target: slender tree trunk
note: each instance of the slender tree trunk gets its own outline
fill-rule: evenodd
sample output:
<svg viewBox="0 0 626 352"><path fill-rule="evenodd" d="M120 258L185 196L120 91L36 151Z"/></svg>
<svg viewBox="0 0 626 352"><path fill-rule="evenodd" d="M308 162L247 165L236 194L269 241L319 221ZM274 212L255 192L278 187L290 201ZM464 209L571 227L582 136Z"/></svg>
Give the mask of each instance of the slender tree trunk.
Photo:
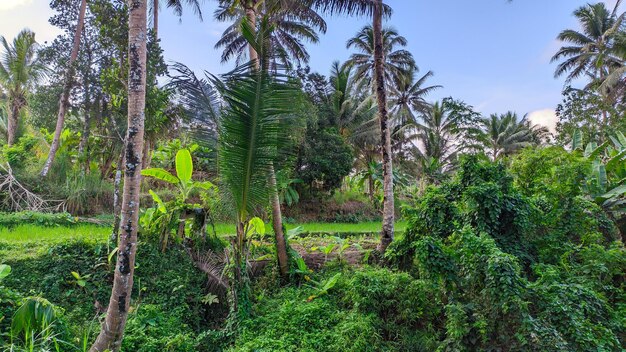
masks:
<svg viewBox="0 0 626 352"><path fill-rule="evenodd" d="M158 39L159 15L159 0L153 0L153 6L152 10L153 20L153 30L156 38Z"/></svg>
<svg viewBox="0 0 626 352"><path fill-rule="evenodd" d="M19 116L21 108L21 102L11 102L9 112L7 120L7 142L10 147L16 142L17 131L19 122Z"/></svg>
<svg viewBox="0 0 626 352"><path fill-rule="evenodd" d="M378 110L381 134L381 143L383 174L383 188L384 192L383 205L383 221L381 233L381 240L378 247L379 251L384 252L388 246L394 239L394 218L395 214L394 203L392 162L391 153L391 137L388 118L384 71L382 33L382 0L377 0L374 8L373 15L374 55L374 69Z"/></svg>
<svg viewBox="0 0 626 352"><path fill-rule="evenodd" d="M92 105L89 88L89 81L86 77L84 81L85 97L85 103L84 120L83 129L81 134L81 138L79 144L78 152L79 156L83 156L86 152L90 133L91 115ZM88 160L86 164L88 167Z"/></svg>
<svg viewBox="0 0 626 352"><path fill-rule="evenodd" d="M60 144L60 136L62 132L64 124L66 112L69 105L69 96L74 82L75 62L77 58L84 24L84 20L86 9L86 0L82 0L79 12L79 15L73 42L73 46L70 57L66 74L64 88L59 101L59 108L54 136L47 159L41 172L41 176L45 177L48 173Z"/></svg>
<svg viewBox="0 0 626 352"><path fill-rule="evenodd" d="M276 247L278 263L281 276L284 278L288 275L288 262L287 245L282 224L282 216L279 197L277 190L276 173L272 164L270 171L269 183L272 190L271 203L272 201L272 213L273 227L275 234Z"/></svg>
<svg viewBox="0 0 626 352"><path fill-rule="evenodd" d="M372 175L370 175L372 174L368 175L368 190L370 201L374 206L374 181Z"/></svg>
<svg viewBox="0 0 626 352"><path fill-rule="evenodd" d="M113 228L110 239L111 243L118 245L119 231L121 220L121 209L120 194L122 174L122 165L125 164L124 159L124 154L125 148L122 148L118 162L118 166L115 174L114 185L114 190L113 209L114 219Z"/></svg>
<svg viewBox="0 0 626 352"><path fill-rule="evenodd" d="M140 182L141 178L140 171L143 148L145 114L147 35L147 0L129 0L129 38L128 107L128 127L124 149L125 160L124 165L124 181L121 214L121 224L122 230L119 237L119 247L112 291L106 316L99 334L90 351L95 352L102 352L108 349L113 352L120 350L130 304L137 246L137 235L139 215Z"/></svg>
<svg viewBox="0 0 626 352"><path fill-rule="evenodd" d="M144 169L148 168L151 162L151 158L152 142L148 139L145 140L143 155L142 164L142 169Z"/></svg>

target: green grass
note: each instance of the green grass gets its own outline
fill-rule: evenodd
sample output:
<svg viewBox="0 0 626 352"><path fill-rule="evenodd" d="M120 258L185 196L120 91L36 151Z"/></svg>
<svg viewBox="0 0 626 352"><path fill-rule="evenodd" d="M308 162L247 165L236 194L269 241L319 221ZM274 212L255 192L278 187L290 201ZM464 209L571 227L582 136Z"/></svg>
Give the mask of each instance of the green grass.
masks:
<svg viewBox="0 0 626 352"><path fill-rule="evenodd" d="M70 227L46 227L38 225L27 224L17 226L11 229L5 228L0 228L0 241L11 242L32 242L36 241L59 242L75 239L85 240L106 241L111 232L111 228L88 224L79 225Z"/></svg>
<svg viewBox="0 0 626 352"><path fill-rule="evenodd" d="M37 241L56 242L61 242L67 240L83 240L106 241L111 232L111 228L107 226L100 226L89 224L83 224L70 227L47 227L39 225L26 224L17 226L13 228L0 228L0 241L16 243L17 242L33 242ZM315 223L285 224L287 229L292 229L302 225L303 232L312 233L374 233L380 231L381 227L381 222L365 222L356 224L348 223ZM233 224L219 223L216 226L216 231L218 235L231 235L235 233L235 227ZM396 232L401 233L405 231L406 227L406 222L396 222ZM271 224L266 224L267 228L271 231Z"/></svg>
<svg viewBox="0 0 626 352"><path fill-rule="evenodd" d="M286 224L286 229L291 229L301 225L304 232L313 233L364 233L379 232L382 226L382 222L364 222L360 223L313 223L291 224ZM400 232L404 232L408 223L404 222L396 222L395 227L395 231Z"/></svg>
<svg viewBox="0 0 626 352"><path fill-rule="evenodd" d="M382 226L382 222L363 222L361 223L305 223L285 224L285 226L288 230L300 226L303 228L303 232L312 233L366 233L379 232ZM234 224L218 223L216 226L216 231L218 235L230 235L234 234L236 230ZM395 231L401 233L406 230L407 223L403 221L395 223ZM266 224L267 229L271 230L271 224Z"/></svg>

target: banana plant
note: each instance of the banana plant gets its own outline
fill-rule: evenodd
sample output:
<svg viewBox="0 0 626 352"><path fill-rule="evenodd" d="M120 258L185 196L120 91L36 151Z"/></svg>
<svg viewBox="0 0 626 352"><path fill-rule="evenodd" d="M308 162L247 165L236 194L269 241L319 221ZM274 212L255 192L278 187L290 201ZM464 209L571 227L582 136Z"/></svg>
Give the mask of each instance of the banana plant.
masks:
<svg viewBox="0 0 626 352"><path fill-rule="evenodd" d="M290 178L286 170L281 170L276 173L277 186L277 190L279 193L279 199L281 204L286 204L289 208L294 204L298 203L300 198L299 194L294 186L297 184L303 183L303 180L299 179L294 179Z"/></svg>
<svg viewBox="0 0 626 352"><path fill-rule="evenodd" d="M175 160L175 165L176 175L171 174L169 171L161 168L151 168L142 170L141 174L176 186L178 190L178 194L175 200L167 203L163 202L157 194L152 190L148 190L156 206L146 210L140 220L141 227L146 231L159 234L162 251L165 251L172 231L181 230L184 232L185 225L184 223L185 219L180 219L189 208L198 208L200 205L189 204L187 201L194 190L208 191L216 187L210 181L196 181L192 179L193 171L193 163L190 151L187 149L182 149L177 152ZM203 225L197 225L199 231Z"/></svg>
<svg viewBox="0 0 626 352"><path fill-rule="evenodd" d="M619 218L626 213L626 200L623 195L626 195L626 137L623 133L618 131L606 141L599 145L594 142L588 143L584 149L583 156L592 162L592 166L590 174L586 181L585 188L592 199L606 210ZM572 146L574 150L582 151L582 142L580 137L580 133L575 133L575 142Z"/></svg>
<svg viewBox="0 0 626 352"><path fill-rule="evenodd" d="M179 191L179 198L183 203L188 199L192 191L196 189L209 190L215 186L210 181L196 181L192 180L193 168L193 163L190 151L187 149L180 149L176 155L175 162L176 176L171 174L170 172L162 168L150 168L142 170L141 174L144 176L151 177L177 186Z"/></svg>

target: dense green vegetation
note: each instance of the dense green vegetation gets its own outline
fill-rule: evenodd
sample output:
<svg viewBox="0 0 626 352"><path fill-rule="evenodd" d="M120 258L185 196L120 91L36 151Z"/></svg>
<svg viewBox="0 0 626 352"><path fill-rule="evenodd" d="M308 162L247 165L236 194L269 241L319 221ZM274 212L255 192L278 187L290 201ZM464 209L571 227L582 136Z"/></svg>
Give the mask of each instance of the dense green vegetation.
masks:
<svg viewBox="0 0 626 352"><path fill-rule="evenodd" d="M617 227L600 208L580 195L579 177L572 170L585 171L586 159L557 148L535 151L527 150L514 159L510 171L501 164L469 158L461 163L457 176L439 186L429 188L419 202L405 210L409 231L386 252L386 268L351 262L335 248L323 269L284 287L277 286L277 268L270 266L253 282L253 317L242 322L235 336L219 330L227 312L204 274L198 271L183 250L175 245L163 256L156 243L142 239L138 264L135 311L131 312L123 350L164 350L316 350L341 351L349 344L355 351L460 349L481 350L500 345L514 350L577 351L600 347L606 350L619 350L623 340L623 322L626 317L624 279L626 256ZM26 225L15 228L14 233L31 230L30 240L0 234L2 253L13 272L3 280L5 300L24 294L41 294L55 305L65 341L93 335L100 302L106 299L111 268L105 230L96 227L48 228ZM319 238L293 238L291 246L332 243ZM367 239L356 237L348 241L350 247L366 253ZM556 168L537 168L537 162L550 163L552 157L563 160ZM336 283L323 293L325 285L339 273ZM529 180L540 188L521 188ZM3 323L10 324L10 309ZM76 230L81 237L69 237ZM67 234L55 238L56 232Z"/></svg>
<svg viewBox="0 0 626 352"><path fill-rule="evenodd" d="M625 79L626 67L626 15L604 3L588 4L573 12L580 28L564 30L557 38L564 44L552 58L558 65L554 76L566 76L568 84L588 79L581 89L565 86L554 132L511 111L486 116L456 96L430 102L427 94L440 89L431 71L421 73L403 35L383 23L394 11L380 0L219 0L213 20L230 23L216 45L225 61L235 59L237 68L224 75L198 74L182 63L166 64L158 37L159 4L180 16L188 6L202 16L202 1L53 0L50 23L62 30L54 41L40 45L26 28L12 42L1 36L0 40L0 350L14 351L623 351L626 344L626 151ZM345 63L335 62L328 77L310 70L306 42L316 43L329 15L364 16L372 19L345 44L351 55Z"/></svg>

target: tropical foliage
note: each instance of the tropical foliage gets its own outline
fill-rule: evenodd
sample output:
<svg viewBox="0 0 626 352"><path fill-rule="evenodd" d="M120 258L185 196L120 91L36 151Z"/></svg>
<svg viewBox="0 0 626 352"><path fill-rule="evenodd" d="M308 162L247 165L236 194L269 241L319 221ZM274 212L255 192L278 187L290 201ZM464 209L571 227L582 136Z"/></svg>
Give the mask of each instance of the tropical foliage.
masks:
<svg viewBox="0 0 626 352"><path fill-rule="evenodd" d="M573 11L578 26L559 33L560 48L554 53L555 77L565 80L556 126L543 126L534 114L485 110L446 94L445 77L426 68L411 45L427 51L416 34L393 28L393 9L381 0L213 0L213 16L207 17L205 3L197 0L51 0L50 24L58 29L55 39L39 45L32 31L24 29L13 39L0 37L0 131L4 139L0 152L0 349L10 351L586 351L622 351L625 344L626 192L626 28L620 0L611 9L605 2L587 4ZM212 48L230 67L227 74L197 70L197 63L167 62L159 27L160 8L169 8L178 17L191 10L202 20L222 23ZM343 56L320 74L307 65L317 65L312 47L332 31L329 15L367 20L348 31Z"/></svg>

